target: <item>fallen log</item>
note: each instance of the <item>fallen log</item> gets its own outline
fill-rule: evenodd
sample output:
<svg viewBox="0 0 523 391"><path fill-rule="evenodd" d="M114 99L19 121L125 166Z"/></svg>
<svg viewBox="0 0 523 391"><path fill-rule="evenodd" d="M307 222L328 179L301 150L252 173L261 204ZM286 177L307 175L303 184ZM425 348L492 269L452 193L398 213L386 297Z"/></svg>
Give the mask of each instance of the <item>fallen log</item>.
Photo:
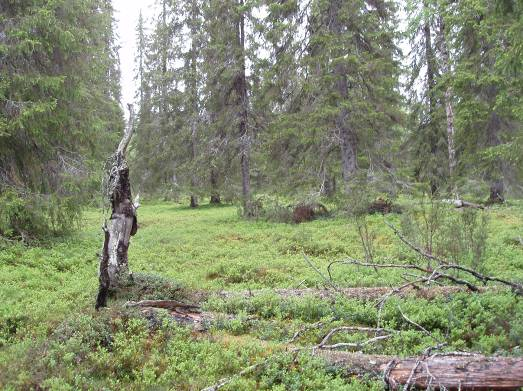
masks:
<svg viewBox="0 0 523 391"><path fill-rule="evenodd" d="M470 208L481 209L485 209L485 207L483 205L477 204L459 199L453 201L455 208Z"/></svg>
<svg viewBox="0 0 523 391"><path fill-rule="evenodd" d="M236 319L236 315L212 312L202 311L199 305L188 304L179 302L175 300L143 300L138 302L130 301L125 303L123 307L137 307L141 309L142 314L149 322L153 327L161 323L161 318L158 311L166 310L170 319L178 324L190 327L194 330L202 332L207 331L212 324L219 321ZM255 321L255 317L245 319L251 322Z"/></svg>
<svg viewBox="0 0 523 391"><path fill-rule="evenodd" d="M373 355L320 350L315 350L314 354L324 359L328 365L342 371L343 376L351 377L356 376L369 376L383 379L388 388L394 390L404 389L463 390L519 390L523 385L523 358L495 357L487 357L482 355L453 353L447 354L437 354L426 357L399 359L391 356Z"/></svg>
<svg viewBox="0 0 523 391"><path fill-rule="evenodd" d="M307 351L323 359L328 366L339 371L343 377L368 377L382 379L388 388L392 390L426 389L439 390L519 390L523 385L523 358L491 357L468 353L426 354L422 356L402 359L391 356L341 352L334 349L347 346L360 348L369 343L390 337L395 330L360 327L339 327L330 331L319 344L313 347L297 348L291 344L287 346L292 352ZM180 324L192 327L195 331L207 331L212 323L222 319L234 319L234 315L220 314L201 311L198 306L171 300L145 300L138 302L129 302L124 305L130 307L140 307L143 315L153 324L159 324L161 320L157 315L157 309L167 310L172 320ZM363 343L338 344L328 345L329 339L334 333L339 331L360 332L375 334L376 336ZM223 380L206 390L217 390L230 382L234 377L245 375L264 364L257 364L247 368L235 376Z"/></svg>
<svg viewBox="0 0 523 391"><path fill-rule="evenodd" d="M196 310L200 308L200 305L188 304L184 303L174 300L143 300L136 302L132 301L125 303L125 307L147 307L167 309L173 311L182 309L185 310L191 309L192 310Z"/></svg>
<svg viewBox="0 0 523 391"><path fill-rule="evenodd" d="M337 288L337 290L329 289L321 289L307 288L295 289L291 288L267 289L240 291L219 291L210 293L225 299L237 297L249 298L266 294L275 294L283 298L304 297L314 297L322 299L333 299L339 296L350 298L365 300L371 300L378 299L391 292L391 288L387 287L361 287L357 288ZM462 286L433 286L429 287L421 286L416 287L410 286L394 295L398 297L415 297L429 299L433 299L437 297L445 297L460 292L468 292L467 288ZM484 292L489 289L482 287L478 287L479 292ZM202 291L201 296L206 295Z"/></svg>

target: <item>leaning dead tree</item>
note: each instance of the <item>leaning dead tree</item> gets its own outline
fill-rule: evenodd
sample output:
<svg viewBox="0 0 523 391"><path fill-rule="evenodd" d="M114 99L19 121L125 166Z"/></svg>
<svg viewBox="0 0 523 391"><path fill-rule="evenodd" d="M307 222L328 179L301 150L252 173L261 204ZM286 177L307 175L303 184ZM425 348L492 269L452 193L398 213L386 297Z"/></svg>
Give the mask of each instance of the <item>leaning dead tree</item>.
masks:
<svg viewBox="0 0 523 391"><path fill-rule="evenodd" d="M129 121L116 151L107 162L106 169L106 178L104 196L109 203L111 210L109 221L104 224L104 242L100 258L99 275L99 290L96 302L95 308L106 307L107 297L110 289L118 286L122 279L128 277L128 250L130 239L138 230L136 212L138 206L138 199L133 203L131 195L131 189L129 177L129 169L126 161L125 154L133 133L133 110L132 105L128 105L129 109Z"/></svg>

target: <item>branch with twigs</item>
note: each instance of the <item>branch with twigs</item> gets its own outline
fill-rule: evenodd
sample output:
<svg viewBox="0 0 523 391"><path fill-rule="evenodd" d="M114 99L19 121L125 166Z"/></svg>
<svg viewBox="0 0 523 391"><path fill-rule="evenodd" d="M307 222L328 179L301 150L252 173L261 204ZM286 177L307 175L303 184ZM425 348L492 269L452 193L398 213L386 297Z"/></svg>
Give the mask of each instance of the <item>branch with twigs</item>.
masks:
<svg viewBox="0 0 523 391"><path fill-rule="evenodd" d="M339 290L339 289L333 281L329 272L329 278L326 277L311 261L304 253L303 257L306 262L316 273L322 277L327 284L337 291Z"/></svg>
<svg viewBox="0 0 523 391"><path fill-rule="evenodd" d="M474 290L471 283L465 280L461 280L455 277L440 273L439 270L455 270L464 272L469 274L481 282L485 285L489 282L497 282L510 287L519 295L523 295L523 285L518 283L487 275L480 273L470 268L452 263L449 261L440 257L435 256L426 252L406 239L396 227L385 220L385 224L389 227L402 242L422 256L430 260L437 262L438 266L434 268L431 274L431 278L428 282L436 276L440 275L456 283L466 285L469 289Z"/></svg>
<svg viewBox="0 0 523 391"><path fill-rule="evenodd" d="M433 268L410 264L390 263L384 264L363 262L351 259L341 260L331 262L328 267L329 275L331 275L331 267L335 264L340 264L353 265L377 269L385 269L389 268L415 270L425 274L420 276L417 280L405 282L405 284L392 290L388 295L398 293L405 288L421 283L428 285L442 279L447 280L456 284L465 286L470 290L476 292L480 291L479 287L467 280L454 276L444 271L460 271L468 274L486 286L489 282L498 282L511 288L517 295L523 295L523 285L518 283L487 275L478 272L470 268L452 263L434 256L430 255L432 260L437 260L439 264Z"/></svg>
<svg viewBox="0 0 523 391"><path fill-rule="evenodd" d="M350 348L360 349L368 345L371 345L383 340L390 339L393 335L398 333L398 331L390 329L348 326L342 326L331 329L318 345L315 347L319 349L327 349ZM347 332L374 333L375 336L364 341L358 342L328 344L328 343L334 335L342 331Z"/></svg>
<svg viewBox="0 0 523 391"><path fill-rule="evenodd" d="M448 270L453 269L466 271L471 270L458 265L450 264L441 265L433 269L428 267L424 267L412 264L403 264L391 263L385 264L361 262L361 261L350 259L340 261L335 261L335 263L341 264L361 266L375 269L403 269L416 270L425 274L427 276L421 276L417 280L408 282L399 288L393 289L393 291L399 291L416 284L424 282L428 284L440 279L445 279L460 285L465 285L469 290L477 292L480 289L475 285L466 280L458 278L449 274L438 271L439 269L444 270ZM495 278L482 275L476 272L474 272L473 276L483 281L492 280ZM518 285L518 284L507 282L505 281L509 286ZM501 282L505 280L495 279ZM479 278L480 276L484 278Z"/></svg>

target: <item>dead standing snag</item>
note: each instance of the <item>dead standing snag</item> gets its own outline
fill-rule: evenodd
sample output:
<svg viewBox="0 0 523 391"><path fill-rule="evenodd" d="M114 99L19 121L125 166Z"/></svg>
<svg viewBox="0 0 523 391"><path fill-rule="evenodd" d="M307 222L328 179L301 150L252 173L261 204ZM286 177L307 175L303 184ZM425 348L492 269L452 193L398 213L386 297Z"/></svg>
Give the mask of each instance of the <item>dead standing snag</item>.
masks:
<svg viewBox="0 0 523 391"><path fill-rule="evenodd" d="M138 227L136 213L138 202L132 203L131 188L129 178L129 169L125 157L126 151L133 133L133 111L132 106L128 105L130 114L128 123L123 136L115 153L108 161L107 168L106 190L104 195L110 203L111 209L111 215L109 221L104 224L104 241L102 253L100 258L99 279L100 285L95 308L105 307L109 290L117 286L121 279L128 276L128 249L131 236L135 235Z"/></svg>

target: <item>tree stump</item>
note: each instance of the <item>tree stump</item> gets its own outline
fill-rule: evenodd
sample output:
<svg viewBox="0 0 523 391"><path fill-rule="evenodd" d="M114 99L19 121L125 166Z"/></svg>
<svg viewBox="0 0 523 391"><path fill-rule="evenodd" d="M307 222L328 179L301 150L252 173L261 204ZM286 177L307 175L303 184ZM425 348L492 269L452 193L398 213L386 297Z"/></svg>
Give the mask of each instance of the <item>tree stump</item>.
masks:
<svg viewBox="0 0 523 391"><path fill-rule="evenodd" d="M133 204L129 176L129 169L125 158L125 154L133 132L133 108L129 104L130 117L123 136L115 153L108 161L107 170L107 182L106 196L111 206L111 215L109 220L104 226L104 240L99 269L99 290L96 302L95 308L106 307L109 290L118 286L123 277L128 278L128 249L130 242L130 237L136 234L138 228L136 211L139 205L137 200Z"/></svg>

